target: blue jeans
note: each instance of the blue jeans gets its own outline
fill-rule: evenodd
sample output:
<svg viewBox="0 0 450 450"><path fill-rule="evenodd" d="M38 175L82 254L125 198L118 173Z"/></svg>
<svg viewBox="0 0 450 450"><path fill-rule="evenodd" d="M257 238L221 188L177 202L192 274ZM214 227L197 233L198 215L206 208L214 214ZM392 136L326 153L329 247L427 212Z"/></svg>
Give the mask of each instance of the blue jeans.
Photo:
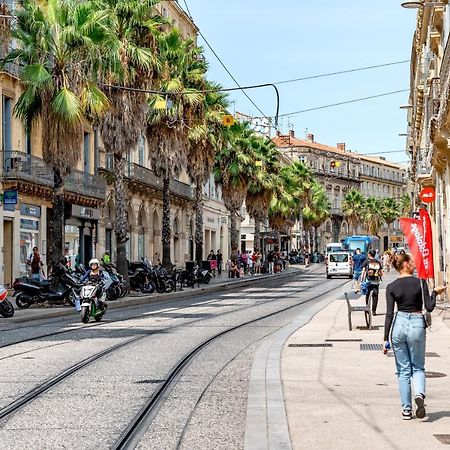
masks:
<svg viewBox="0 0 450 450"><path fill-rule="evenodd" d="M418 313L413 313L397 312L392 330L391 339L395 357L400 394L403 410L412 411L411 386L411 378L413 382L413 387L415 395L421 394L425 397L425 351L426 333L423 315Z"/></svg>

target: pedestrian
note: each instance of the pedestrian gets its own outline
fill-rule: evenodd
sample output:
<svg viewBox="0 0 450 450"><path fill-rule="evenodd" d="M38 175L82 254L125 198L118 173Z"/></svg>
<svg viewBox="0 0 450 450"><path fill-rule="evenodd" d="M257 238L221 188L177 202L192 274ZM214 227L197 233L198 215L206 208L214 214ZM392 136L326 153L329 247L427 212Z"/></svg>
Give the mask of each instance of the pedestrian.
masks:
<svg viewBox="0 0 450 450"><path fill-rule="evenodd" d="M107 267L111 265L111 259L109 250L105 250L105 251L102 257L101 262L104 267Z"/></svg>
<svg viewBox="0 0 450 450"><path fill-rule="evenodd" d="M385 272L389 272L390 270L390 259L391 259L390 255L388 251L384 252L382 260L383 264L383 271Z"/></svg>
<svg viewBox="0 0 450 450"><path fill-rule="evenodd" d="M368 254L368 259L364 262L363 267L363 272L361 278L363 281L367 281L369 283L366 295L366 304L368 304L371 292L373 292L372 301L372 313L375 317L377 315L376 311L378 303L379 287L382 280L382 267L380 262L376 258L376 254L375 250L370 250Z"/></svg>
<svg viewBox="0 0 450 450"><path fill-rule="evenodd" d="M210 261L212 260L216 260L216 256L213 250L211 250L207 257L207 260Z"/></svg>
<svg viewBox="0 0 450 450"><path fill-rule="evenodd" d="M43 263L37 247L33 247L33 252L31 258L30 266L31 272L31 279L39 281L43 278L45 278L44 268L43 270L44 265Z"/></svg>
<svg viewBox="0 0 450 450"><path fill-rule="evenodd" d="M366 256L361 253L361 249L357 248L355 252L356 252L352 259L353 261L353 289L356 294L360 289L360 285L361 277L363 269L363 265L366 260Z"/></svg>
<svg viewBox="0 0 450 450"><path fill-rule="evenodd" d="M248 256L246 251L241 254L241 267L243 271L244 275L245 274L247 273L247 269L248 263L247 265L248 260Z"/></svg>
<svg viewBox="0 0 450 450"><path fill-rule="evenodd" d="M235 278L235 277L239 278L240 276L240 271L237 262L238 261L234 258L232 258L230 264L229 277L231 278Z"/></svg>
<svg viewBox="0 0 450 450"><path fill-rule="evenodd" d="M217 262L217 266L218 274L220 275L222 271L223 256L220 249L218 249L217 252L216 256Z"/></svg>
<svg viewBox="0 0 450 450"><path fill-rule="evenodd" d="M274 252L275 251L271 250L268 255L267 258L268 266L268 270L269 274L273 274L274 272L274 263L275 259Z"/></svg>
<svg viewBox="0 0 450 450"><path fill-rule="evenodd" d="M387 306L384 333L384 348L389 348L389 338L391 332L391 340L394 353L402 408L402 419L407 420L412 419L412 398L411 387L414 391L414 398L416 406L416 418L422 418L426 416L425 403L425 366L426 322L422 311L424 307L430 314L436 305L436 296L441 294L446 290L445 286L435 287L430 295L426 281L413 276L415 267L411 256L404 254L397 254L394 260L394 268L399 272L399 277L387 286L386 293ZM394 317L394 305L398 307Z"/></svg>
<svg viewBox="0 0 450 450"><path fill-rule="evenodd" d="M252 257L254 265L254 272L258 275L262 274L261 273L261 261L262 257L261 253L257 250L254 250Z"/></svg>
<svg viewBox="0 0 450 450"><path fill-rule="evenodd" d="M253 256L250 251L247 256L247 261L248 273L252 275L254 275L254 267Z"/></svg>

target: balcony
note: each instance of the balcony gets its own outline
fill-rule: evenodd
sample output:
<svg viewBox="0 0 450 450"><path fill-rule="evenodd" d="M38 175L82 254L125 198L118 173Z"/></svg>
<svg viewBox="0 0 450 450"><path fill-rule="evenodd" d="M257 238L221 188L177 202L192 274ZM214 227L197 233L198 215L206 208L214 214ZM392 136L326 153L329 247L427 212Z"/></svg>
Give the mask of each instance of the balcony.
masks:
<svg viewBox="0 0 450 450"><path fill-rule="evenodd" d="M312 168L312 170L315 174L330 177L348 180L358 182L360 181L360 177L358 173L353 173L344 169L339 170L321 169Z"/></svg>
<svg viewBox="0 0 450 450"><path fill-rule="evenodd" d="M50 189L53 189L53 171L41 158L21 152L14 151L2 152L2 157L3 165L1 174L4 182L11 181L20 181ZM106 199L106 184L103 178L74 170L64 178L64 186L66 191L70 193L102 200Z"/></svg>

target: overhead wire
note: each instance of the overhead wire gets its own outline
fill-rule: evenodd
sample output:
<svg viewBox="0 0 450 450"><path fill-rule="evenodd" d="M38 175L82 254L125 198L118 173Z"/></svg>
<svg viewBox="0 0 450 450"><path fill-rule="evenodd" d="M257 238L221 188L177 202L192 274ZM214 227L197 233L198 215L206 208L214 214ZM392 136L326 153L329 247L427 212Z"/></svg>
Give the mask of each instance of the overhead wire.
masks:
<svg viewBox="0 0 450 450"><path fill-rule="evenodd" d="M273 122L271 117L266 115L253 100L245 91L230 71L223 62L219 56L212 47L201 31L200 28L198 31L203 40L213 54L228 74L245 96L262 115L264 119L265 118L273 125L275 129L278 129L276 125ZM186 0L183 0L185 6L188 14L191 19L193 18Z"/></svg>

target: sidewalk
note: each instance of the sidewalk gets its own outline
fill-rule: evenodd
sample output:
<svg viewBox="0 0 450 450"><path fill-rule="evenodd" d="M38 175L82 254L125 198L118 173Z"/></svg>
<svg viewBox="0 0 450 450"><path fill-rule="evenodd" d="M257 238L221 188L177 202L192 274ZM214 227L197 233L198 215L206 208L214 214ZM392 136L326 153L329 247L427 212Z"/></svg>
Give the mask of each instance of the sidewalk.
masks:
<svg viewBox="0 0 450 450"><path fill-rule="evenodd" d="M123 308L127 307L172 300L179 300L192 297L196 295L200 295L254 285L260 281L272 278L280 278L281 279L295 275L322 265L318 264L312 264L308 270L305 266L294 265L289 267L284 271L280 273L272 275L265 274L259 275L247 275L242 278L228 278L227 274L223 270L221 275L217 275L212 279L208 285L203 284L198 287L183 287L182 291L177 283L177 291L162 294L154 293L149 295L137 293L133 293L125 298L108 302L109 309ZM75 309L67 305L47 307L39 305L33 305L29 309L21 310L15 305L15 300L11 295L10 299L13 303L15 308L15 314L13 318L7 319L1 319L1 323L16 323L54 318L78 314Z"/></svg>
<svg viewBox="0 0 450 450"><path fill-rule="evenodd" d="M283 349L281 365L281 375L292 449L439 449L450 443L450 310L438 305L433 315L433 325L427 332L427 346L426 371L446 375L439 378L427 378L427 415L425 419L402 420L400 403L393 355L384 356L380 350L360 350L360 344L382 344L385 314L385 289L380 289L378 316L374 317L374 324L379 330L355 330L356 326L365 325L363 313L352 313L354 331L348 331L347 306L341 295L322 310L306 325L295 332L287 341ZM296 347L291 344L331 344L333 347ZM382 286L387 285L394 277L392 272ZM326 343L327 339L338 340Z"/></svg>

